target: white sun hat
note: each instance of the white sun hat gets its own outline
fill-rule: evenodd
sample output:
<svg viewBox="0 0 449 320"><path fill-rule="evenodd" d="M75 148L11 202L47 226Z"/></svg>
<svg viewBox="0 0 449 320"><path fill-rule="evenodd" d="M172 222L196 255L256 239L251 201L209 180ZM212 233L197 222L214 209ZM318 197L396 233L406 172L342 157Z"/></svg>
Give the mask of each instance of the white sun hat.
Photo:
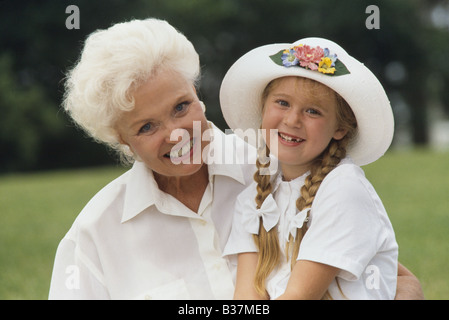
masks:
<svg viewBox="0 0 449 320"><path fill-rule="evenodd" d="M386 152L392 141L394 130L394 119L389 100L381 84L371 71L337 44L329 40L320 38L304 38L292 44L272 44L259 47L252 50L244 55L234 63L228 71L223 80L220 91L220 102L224 118L229 126L240 136L248 129L260 129L262 118L262 107L261 97L264 90L271 81L278 78L289 76L298 76L312 79L321 83L332 89L345 99L353 111L357 120L358 131L348 147L347 153L357 165L365 165L375 161ZM248 142L255 146L258 140L248 135Z"/></svg>

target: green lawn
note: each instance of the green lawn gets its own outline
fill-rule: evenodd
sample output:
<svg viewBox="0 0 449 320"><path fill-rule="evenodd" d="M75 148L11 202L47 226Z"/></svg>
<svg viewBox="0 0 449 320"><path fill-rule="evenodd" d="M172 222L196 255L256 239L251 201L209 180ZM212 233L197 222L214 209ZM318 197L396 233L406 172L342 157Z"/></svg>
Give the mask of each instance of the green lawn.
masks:
<svg viewBox="0 0 449 320"><path fill-rule="evenodd" d="M124 168L97 168L92 169L30 174L23 174L0 176L0 299L47 299L49 284L56 247L85 203L104 185L124 172ZM449 276L447 269L449 262L449 153L435 153L424 151L408 151L406 152L391 152L375 163L364 168L367 176L373 184L381 197L393 223L400 248L400 261L418 276L423 286L426 299L449 299Z"/></svg>
<svg viewBox="0 0 449 320"><path fill-rule="evenodd" d="M0 299L47 299L54 256L58 244L73 222L77 215L90 198L108 182L121 174L125 170L120 168L97 168L92 170L76 170L72 171L15 175L11 175L0 177Z"/></svg>
<svg viewBox="0 0 449 320"><path fill-rule="evenodd" d="M399 246L399 260L415 274L420 279L426 299L449 299L449 275L448 271L449 259L449 153L426 152L424 149L412 152L391 152L376 162L364 168L367 177L372 183L383 201L395 229L397 239Z"/></svg>

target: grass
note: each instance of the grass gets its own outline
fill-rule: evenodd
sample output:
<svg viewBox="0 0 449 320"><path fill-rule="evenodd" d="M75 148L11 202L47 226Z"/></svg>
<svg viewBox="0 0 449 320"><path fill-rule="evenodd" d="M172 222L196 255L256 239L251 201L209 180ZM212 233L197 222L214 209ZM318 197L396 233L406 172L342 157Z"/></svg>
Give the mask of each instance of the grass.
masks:
<svg viewBox="0 0 449 320"><path fill-rule="evenodd" d="M399 245L399 260L419 278L423 287L426 299L449 299L449 275L447 271L449 260L449 153L429 152L425 150L417 150L413 152L391 152L376 162L364 168L366 175L376 189L386 208L396 233L396 237Z"/></svg>
<svg viewBox="0 0 449 320"><path fill-rule="evenodd" d="M82 208L93 195L107 183L125 171L121 168L96 168L79 170L0 176L0 299L47 299L55 251L60 240L67 231ZM376 162L364 168L367 176L374 186L383 201L395 229L400 249L400 261L420 279L427 299L449 299L449 276L446 269L449 264L449 238L447 234L449 227L449 153L439 153L422 150L401 152L391 152Z"/></svg>
<svg viewBox="0 0 449 320"><path fill-rule="evenodd" d="M55 252L59 242L67 231L80 211L90 198L107 183L121 174L125 170L118 168L97 168L97 169L16 175L11 175L0 177L0 299L47 299L52 268Z"/></svg>

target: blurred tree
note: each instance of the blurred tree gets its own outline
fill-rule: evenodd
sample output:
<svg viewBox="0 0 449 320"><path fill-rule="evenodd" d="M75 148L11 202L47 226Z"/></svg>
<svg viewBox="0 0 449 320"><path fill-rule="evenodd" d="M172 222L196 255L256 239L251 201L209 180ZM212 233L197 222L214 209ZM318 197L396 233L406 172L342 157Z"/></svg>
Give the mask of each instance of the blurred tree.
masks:
<svg viewBox="0 0 449 320"><path fill-rule="evenodd" d="M208 117L224 126L218 106L217 94L221 80L229 66L240 56L254 47L270 43L281 42L290 43L304 37L316 36L328 38L340 44L359 60L367 65L380 80L388 93L397 92L410 108L413 143L425 145L428 141L428 133L427 104L429 90L429 78L437 74L443 88L447 88L449 71L447 65L441 66L439 62L449 54L449 35L448 30L437 29L428 21L430 12L437 3L446 2L435 0L431 3L424 0L347 0L331 3L327 0L283 0L275 1L253 0L242 1L236 0L195 0L187 1L165 0L159 3L158 12L185 33L193 41L201 56L205 71L203 81L205 99L212 102L213 108ZM376 5L380 11L380 29L366 29L365 22L368 16L365 12L368 5ZM449 91L444 89L439 91L447 98Z"/></svg>
<svg viewBox="0 0 449 320"><path fill-rule="evenodd" d="M441 103L447 114L449 114L449 65L445 63L441 63L449 56L449 0L430 0L425 3L427 12L430 12L429 23L435 26L432 31L430 41L428 42L437 44L434 50L429 50L430 61L434 61L432 72L431 92L433 92L439 98Z"/></svg>
<svg viewBox="0 0 449 320"><path fill-rule="evenodd" d="M24 0L18 1L6 0L0 2L0 44L1 52L8 57L3 59L0 73L4 83L0 88L0 110L1 114L0 145L2 152L0 172L22 170L30 170L116 163L116 159L110 155L107 149L86 139L84 133L74 127L60 108L63 91L64 74L78 59L85 37L98 28L107 28L112 24L128 18L136 8L132 6L140 1L131 1L113 0L105 2L63 0L59 1L43 0ZM81 12L81 30L68 30L65 25L65 21L68 16L64 11L69 4L77 4Z"/></svg>
<svg viewBox="0 0 449 320"><path fill-rule="evenodd" d="M50 102L41 87L34 85L27 88L23 88L17 84L16 78L11 71L12 59L8 54L0 55L0 142L2 153L0 160L0 166L4 171L34 168L38 160L40 150L43 149L45 141L57 136L63 129L61 121L57 118L54 102Z"/></svg>
<svg viewBox="0 0 449 320"><path fill-rule="evenodd" d="M427 102L430 94L436 94L449 107L449 64L444 63L449 53L449 27L436 27L429 18L437 5L447 9L447 0L344 0L336 2L325 0L279 0L275 1L257 0L118 0L100 1L78 0L24 0L20 1L4 0L0 3L0 46L2 54L0 96L0 110L2 114L0 133L0 150L18 150L2 154L2 164L7 162L15 165L0 167L0 171L98 164L115 162L104 147L88 141L82 132L73 128L63 112L58 112L63 90L63 75L78 59L84 40L88 34L99 28L106 28L115 23L134 18L156 17L167 20L185 34L194 44L200 55L203 73L200 95L206 104L208 117L223 129L227 127L221 115L218 98L220 83L226 71L237 58L254 47L275 42L290 43L304 37L315 36L328 38L340 44L358 59L366 64L379 78L390 96L401 96L409 107L414 144L425 144L428 140ZM80 11L80 30L65 28L66 6L76 4ZM364 23L368 16L365 12L367 5L377 5L380 11L380 29L368 30ZM22 133L11 134L11 127L18 128L23 124L36 126L36 130L23 129ZM397 118L403 116L395 109ZM6 109L9 115L6 123Z"/></svg>

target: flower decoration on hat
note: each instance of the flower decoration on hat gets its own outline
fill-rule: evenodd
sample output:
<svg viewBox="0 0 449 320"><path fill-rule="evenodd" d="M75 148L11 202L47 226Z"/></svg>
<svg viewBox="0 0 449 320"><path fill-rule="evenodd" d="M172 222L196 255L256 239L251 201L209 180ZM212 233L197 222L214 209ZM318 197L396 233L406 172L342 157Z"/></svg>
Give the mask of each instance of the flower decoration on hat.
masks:
<svg viewBox="0 0 449 320"><path fill-rule="evenodd" d="M295 54L296 52L293 48L285 50L284 50L282 56L281 55L282 62L285 67L290 67L298 64L300 62Z"/></svg>
<svg viewBox="0 0 449 320"><path fill-rule="evenodd" d="M332 54L328 48L321 48L320 46L314 47L300 44L291 48L280 51L276 54L269 57L277 64L286 67L299 67L313 71L317 71L326 75L337 76L351 73L344 64L338 59L336 54Z"/></svg>

